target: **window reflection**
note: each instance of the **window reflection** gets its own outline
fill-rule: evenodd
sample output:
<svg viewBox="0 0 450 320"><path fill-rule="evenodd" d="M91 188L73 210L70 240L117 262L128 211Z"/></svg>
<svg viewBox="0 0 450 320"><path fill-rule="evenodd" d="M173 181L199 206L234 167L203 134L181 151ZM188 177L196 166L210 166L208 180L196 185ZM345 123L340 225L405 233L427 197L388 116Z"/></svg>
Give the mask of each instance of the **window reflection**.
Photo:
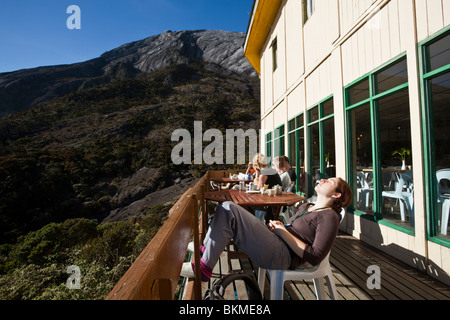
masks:
<svg viewBox="0 0 450 320"><path fill-rule="evenodd" d="M428 72L435 70L448 64L450 64L450 36L447 36L435 42L428 46L428 55L429 57Z"/></svg>
<svg viewBox="0 0 450 320"><path fill-rule="evenodd" d="M334 103L333 99L330 99L323 103L323 105L322 109L323 115L321 116L326 117L330 115L334 114Z"/></svg>
<svg viewBox="0 0 450 320"><path fill-rule="evenodd" d="M304 159L305 155L304 126L304 116L303 114L294 118L289 121L289 141L288 139L289 147L289 153L290 165L295 169L297 177L296 181L296 185L293 191L298 192L304 194L306 193L305 176Z"/></svg>
<svg viewBox="0 0 450 320"><path fill-rule="evenodd" d="M299 157L297 162L298 168L299 168L297 177L301 179L297 179L297 190L304 194L306 193L305 169L305 140L304 136L305 134L303 129L298 130L298 147Z"/></svg>
<svg viewBox="0 0 450 320"><path fill-rule="evenodd" d="M450 238L449 225L450 203L450 150L448 144L450 133L449 125L450 121L450 112L449 108L450 102L450 72L431 80L432 92L432 109L433 115L434 149L436 173L437 193L436 197L437 213L436 225L437 233L442 237Z"/></svg>
<svg viewBox="0 0 450 320"><path fill-rule="evenodd" d="M324 121L324 145L325 151L324 149L325 156L324 154L326 177L328 178L336 176L335 159L335 136L334 129L335 131L334 121L334 117Z"/></svg>
<svg viewBox="0 0 450 320"><path fill-rule="evenodd" d="M383 217L386 219L395 220L399 223L414 226L413 188L414 190L412 167L410 117L408 90L403 90L378 101L379 103L380 127L380 137L383 189L382 193L383 201Z"/></svg>
<svg viewBox="0 0 450 320"><path fill-rule="evenodd" d="M322 178L335 176L335 165L334 167L335 147L334 120L334 102L333 98L328 98L312 108L308 112L309 145L311 150L310 157L310 162L308 166L308 172L311 178L311 183L309 191L309 201L314 202L315 200L316 193L314 189L316 185Z"/></svg>
<svg viewBox="0 0 450 320"><path fill-rule="evenodd" d="M320 170L320 142L319 129L319 125L318 123L311 126L310 125L311 143L311 158L312 162L311 167L312 171L313 185L314 187L316 185L316 181L320 181L321 177Z"/></svg>
<svg viewBox="0 0 450 320"><path fill-rule="evenodd" d="M319 119L319 108L317 107L315 107L313 108L308 111L309 117L309 122L313 122Z"/></svg>
<svg viewBox="0 0 450 320"><path fill-rule="evenodd" d="M407 82L408 81L407 64L406 59L403 60L396 64L376 74L377 93L382 93L388 90L396 87Z"/></svg>
<svg viewBox="0 0 450 320"><path fill-rule="evenodd" d="M353 174L352 189L358 191L354 193L354 199L353 203L355 209L368 213L373 214L373 177L372 154L372 143L371 128L370 107L369 103L354 109L350 113L353 147Z"/></svg>
<svg viewBox="0 0 450 320"><path fill-rule="evenodd" d="M432 88L432 100L434 120L433 126L434 130L434 142L436 153L436 169L450 168L450 147L449 149L448 144L450 133L449 127L450 121L450 112L449 108L450 102L450 72L441 76L431 80Z"/></svg>
<svg viewBox="0 0 450 320"><path fill-rule="evenodd" d="M367 79L353 86L349 89L349 105L352 105L365 100L369 98L370 97L369 84L369 79Z"/></svg>
<svg viewBox="0 0 450 320"><path fill-rule="evenodd" d="M396 62L370 75L347 89L348 102L356 106L347 105L352 144L352 186L355 191L353 204L354 208L367 214L373 215L378 219L385 219L406 228L414 227L413 195L410 112L409 105L407 62L406 58L402 58ZM357 104L365 101L369 101L359 106Z"/></svg>

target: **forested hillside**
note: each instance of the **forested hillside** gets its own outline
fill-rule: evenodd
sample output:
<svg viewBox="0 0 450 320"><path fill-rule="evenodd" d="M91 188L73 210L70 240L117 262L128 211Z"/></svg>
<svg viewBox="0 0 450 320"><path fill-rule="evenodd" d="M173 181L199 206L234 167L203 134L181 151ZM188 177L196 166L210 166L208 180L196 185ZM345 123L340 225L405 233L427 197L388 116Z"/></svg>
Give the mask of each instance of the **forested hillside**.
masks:
<svg viewBox="0 0 450 320"><path fill-rule="evenodd" d="M120 216L117 212L144 197L167 188L178 186L180 192L194 182L207 167L190 165L177 166L172 164L170 156L175 143L170 140L172 131L181 127L193 132L194 121L202 121L204 130L211 128L223 130L229 128L238 129L259 128L259 80L254 77L230 73L218 65L197 60L188 63L172 65L163 69L75 91L51 101L0 119L0 299L103 299L161 226L173 200L181 194L173 194L173 199L156 204L150 201L131 214ZM66 286L69 265L78 265L82 273L82 286L80 290L69 290ZM134 185L127 183L140 172L141 176ZM116 212L114 222L104 222L112 213Z"/></svg>

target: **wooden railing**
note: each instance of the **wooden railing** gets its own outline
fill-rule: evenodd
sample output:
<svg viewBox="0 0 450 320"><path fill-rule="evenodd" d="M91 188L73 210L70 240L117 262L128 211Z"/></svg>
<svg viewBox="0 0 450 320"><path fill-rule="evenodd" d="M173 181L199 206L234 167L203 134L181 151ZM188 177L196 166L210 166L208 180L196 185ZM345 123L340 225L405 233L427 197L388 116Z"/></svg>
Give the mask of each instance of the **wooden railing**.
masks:
<svg viewBox="0 0 450 320"><path fill-rule="evenodd" d="M212 171L207 173L198 181L196 185L183 194L169 212L169 217L162 227L128 270L115 286L106 299L111 300L172 300L176 292L182 265L185 260L188 243L193 240L196 251L194 255L196 279L200 279L199 261L200 257L198 250L199 244L204 238L208 223L207 219L206 202L203 194L211 189L209 183L211 177L225 177L236 171ZM187 281L184 299L201 299L201 281Z"/></svg>

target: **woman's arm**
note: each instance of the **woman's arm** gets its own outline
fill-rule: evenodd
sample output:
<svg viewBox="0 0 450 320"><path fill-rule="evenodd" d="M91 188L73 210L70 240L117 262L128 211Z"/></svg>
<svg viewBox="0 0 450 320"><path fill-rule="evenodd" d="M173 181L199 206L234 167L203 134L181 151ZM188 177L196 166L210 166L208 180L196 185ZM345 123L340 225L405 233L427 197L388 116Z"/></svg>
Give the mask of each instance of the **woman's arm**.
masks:
<svg viewBox="0 0 450 320"><path fill-rule="evenodd" d="M245 174L248 175L250 172L250 168L251 170L252 165L253 164L249 163Z"/></svg>
<svg viewBox="0 0 450 320"><path fill-rule="evenodd" d="M266 175L261 175L260 173L259 180L258 189L259 189L263 186L264 186L268 178Z"/></svg>
<svg viewBox="0 0 450 320"><path fill-rule="evenodd" d="M303 255L307 245L302 241L287 231L283 223L279 221L274 221L270 220L269 225L270 230L280 237L294 252L296 254L301 258L303 258Z"/></svg>
<svg viewBox="0 0 450 320"><path fill-rule="evenodd" d="M299 257L313 265L319 264L326 256L330 251L338 232L339 226L339 220L337 215L328 215L327 219L321 219L316 228L313 243L309 245L299 239L285 228L285 226L280 221L271 221L269 225L272 231L285 241L286 243Z"/></svg>

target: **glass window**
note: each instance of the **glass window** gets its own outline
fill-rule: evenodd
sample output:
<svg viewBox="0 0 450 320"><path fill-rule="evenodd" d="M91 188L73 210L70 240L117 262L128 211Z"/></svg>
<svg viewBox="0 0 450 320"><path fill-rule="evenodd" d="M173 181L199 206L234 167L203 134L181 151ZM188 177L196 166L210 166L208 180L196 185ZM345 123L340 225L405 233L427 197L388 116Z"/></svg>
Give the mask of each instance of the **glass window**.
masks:
<svg viewBox="0 0 450 320"><path fill-rule="evenodd" d="M296 122L296 118L293 119L288 122L288 131L292 131L296 129L297 127Z"/></svg>
<svg viewBox="0 0 450 320"><path fill-rule="evenodd" d="M322 113L323 111L322 117L326 117L331 115L334 114L334 106L332 98L331 100L327 100L327 101L323 103Z"/></svg>
<svg viewBox="0 0 450 320"><path fill-rule="evenodd" d="M295 169L296 175L296 184L293 192L299 192L304 195L306 191L304 180L305 172L304 163L305 151L304 128L304 116L303 114L296 117L289 121L289 133L288 148L289 152L288 156L290 161L290 165Z"/></svg>
<svg viewBox="0 0 450 320"><path fill-rule="evenodd" d="M272 133L268 133L267 135L266 133L266 154L265 154L269 159L272 155Z"/></svg>
<svg viewBox="0 0 450 320"><path fill-rule="evenodd" d="M330 118L326 120L325 119L323 128L324 132L324 152L325 168L326 177L336 177L335 158L335 133L334 118Z"/></svg>
<svg viewBox="0 0 450 320"><path fill-rule="evenodd" d="M437 187L437 193L435 197L437 205L435 224L436 234L450 240L449 220L450 208L450 151L448 144L450 133L449 125L450 121L450 71L448 73L430 80L432 89L432 104L433 120L432 125L434 136L433 143L435 151L435 172Z"/></svg>
<svg viewBox="0 0 450 320"><path fill-rule="evenodd" d="M319 124L317 123L315 124L310 126L311 152L311 172L313 181L313 186L315 186L317 182L321 179L321 172L320 149L320 139Z"/></svg>
<svg viewBox="0 0 450 320"><path fill-rule="evenodd" d="M367 79L353 86L348 90L349 92L349 105L353 105L369 98L370 96L369 84L369 80Z"/></svg>
<svg viewBox="0 0 450 320"><path fill-rule="evenodd" d="M449 43L450 41L450 37L447 36L433 43L428 46L428 52L429 60L427 72L432 71L440 68L450 64L450 47Z"/></svg>
<svg viewBox="0 0 450 320"><path fill-rule="evenodd" d="M351 182L352 189L357 191L352 193L354 197L353 204L355 209L363 211L373 215L373 210L372 206L373 200L373 183L372 142L371 127L370 104L365 104L365 105L352 109L350 112L349 118L351 122L351 127L353 146L352 158L353 178Z"/></svg>
<svg viewBox="0 0 450 320"><path fill-rule="evenodd" d="M275 157L280 156L285 154L285 125L283 125L278 128L274 130L274 134L273 145L274 146L273 151L272 157L274 158Z"/></svg>
<svg viewBox="0 0 450 320"><path fill-rule="evenodd" d="M406 58L402 60L402 61L376 74L377 93L382 93L388 90L396 87L400 85L408 82L408 78Z"/></svg>
<svg viewBox="0 0 450 320"><path fill-rule="evenodd" d="M450 244L449 218L450 212L450 151L448 144L450 133L450 59L449 55L450 49L450 34L448 33L431 40L423 46L423 62L425 72L423 78L426 97L423 106L423 113L425 121L424 140L426 168L426 177L428 185L426 189L426 195L428 214L429 235L433 240L436 236L442 242Z"/></svg>
<svg viewBox="0 0 450 320"><path fill-rule="evenodd" d="M310 137L309 142L310 154L308 171L311 177L310 182L309 196L313 196L314 190L314 186L323 178L335 176L335 156L334 111L334 105L333 98L328 98L312 108L308 112L308 128ZM310 201L315 201L314 199L310 199Z"/></svg>
<svg viewBox="0 0 450 320"><path fill-rule="evenodd" d="M411 139L410 116L408 90L403 90L385 98L379 100L380 136L380 151L381 167L383 186L382 192L383 202L383 210L382 214L384 219L393 220L396 224L414 225L413 198L413 190L411 146Z"/></svg>
<svg viewBox="0 0 450 320"><path fill-rule="evenodd" d="M291 166L295 168L297 166L295 165L297 158L297 151L296 135L296 131L294 131L289 133L288 144L289 151L288 155L291 165Z"/></svg>
<svg viewBox="0 0 450 320"><path fill-rule="evenodd" d="M402 167L402 156L397 151L403 149L411 151L411 138L410 117L408 91L407 90L403 90L395 94L379 100L380 129L381 161L382 167ZM411 158L409 155L405 155L405 164L411 165Z"/></svg>
<svg viewBox="0 0 450 320"><path fill-rule="evenodd" d="M296 117L296 128L299 128L304 126L304 116L303 114L301 115Z"/></svg>
<svg viewBox="0 0 450 320"><path fill-rule="evenodd" d="M296 165L298 169L297 172L297 181L296 190L301 192L302 194L306 194L305 171L305 132L303 126L301 129L297 130L297 134L298 138L297 143L298 156L296 160Z"/></svg>
<svg viewBox="0 0 450 320"><path fill-rule="evenodd" d="M309 121L310 123L318 120L319 118L319 109L318 107L314 107L308 111Z"/></svg>
<svg viewBox="0 0 450 320"><path fill-rule="evenodd" d="M437 157L435 161L437 170L446 169L450 167L450 149L448 145L450 134L449 126L450 122L450 73L445 74L431 80L432 93L433 121L435 153Z"/></svg>
<svg viewBox="0 0 450 320"><path fill-rule="evenodd" d="M403 58L377 72L371 73L364 79L346 89L347 100L356 106L347 105L347 117L351 142L351 160L350 181L355 191L353 205L354 209L372 216L377 220L383 219L390 222L406 232L412 233L414 225L411 137L410 115L406 58ZM372 95L370 87L374 88Z"/></svg>

